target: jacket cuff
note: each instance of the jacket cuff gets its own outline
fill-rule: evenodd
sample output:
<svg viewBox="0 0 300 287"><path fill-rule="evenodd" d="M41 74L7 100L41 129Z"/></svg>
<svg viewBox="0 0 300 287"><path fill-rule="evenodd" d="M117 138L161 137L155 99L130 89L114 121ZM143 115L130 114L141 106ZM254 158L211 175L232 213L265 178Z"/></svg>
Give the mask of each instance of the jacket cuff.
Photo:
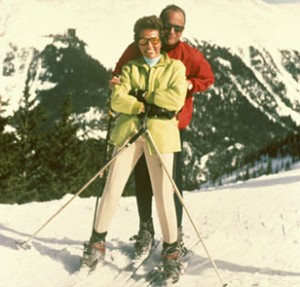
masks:
<svg viewBox="0 0 300 287"><path fill-rule="evenodd" d="M144 104L138 101L135 103L134 103L132 111L133 114L140 114L142 111L144 107Z"/></svg>
<svg viewBox="0 0 300 287"><path fill-rule="evenodd" d="M146 98L145 96L147 103L152 104L154 104L154 92L150 92L152 93L148 96L146 94Z"/></svg>

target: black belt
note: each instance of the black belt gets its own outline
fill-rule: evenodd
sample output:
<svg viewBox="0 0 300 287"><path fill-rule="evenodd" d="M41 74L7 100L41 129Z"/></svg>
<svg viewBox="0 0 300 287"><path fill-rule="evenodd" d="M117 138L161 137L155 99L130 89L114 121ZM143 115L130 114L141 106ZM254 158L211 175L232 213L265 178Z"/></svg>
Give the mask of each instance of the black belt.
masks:
<svg viewBox="0 0 300 287"><path fill-rule="evenodd" d="M148 104L147 107L149 107L149 112L148 110L147 116L151 118L157 118L172 119L176 114L176 112L174 111L170 111L160 107L156 106L157 105Z"/></svg>

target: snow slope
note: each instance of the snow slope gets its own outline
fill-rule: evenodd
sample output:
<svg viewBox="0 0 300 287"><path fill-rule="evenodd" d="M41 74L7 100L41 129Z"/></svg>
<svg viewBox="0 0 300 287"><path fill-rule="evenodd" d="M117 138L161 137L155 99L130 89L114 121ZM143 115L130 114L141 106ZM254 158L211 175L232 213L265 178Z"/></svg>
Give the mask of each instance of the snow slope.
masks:
<svg viewBox="0 0 300 287"><path fill-rule="evenodd" d="M200 232L208 250L215 261L222 279L231 287L300 287L300 168L298 164L293 170L275 175L265 176L250 181L202 191L197 191L184 194L185 202ZM69 287L77 276L71 275L78 269L83 242L89 238L95 202L95 198L77 199L39 233L32 243L33 247L28 251L16 249L15 240L26 240L34 232L72 196L68 194L64 199L41 203L30 203L22 205L0 205L0 243L1 265L0 280L1 286L14 287ZM118 211L110 228L107 240L108 249L106 266L98 269L88 279L76 283L76 287L103 286L121 286L119 274L129 261L128 255L132 250L132 243L128 239L137 232L138 222L135 197L121 198ZM215 287L221 285L201 245L197 244L193 249L195 254L186 273L176 286L188 287ZM191 248L197 241L197 236L190 223L185 216L184 228L186 245ZM156 214L154 214L157 239L162 239ZM144 272L143 267L134 279L140 279ZM138 286L133 280L128 286ZM116 285L113 285L114 277Z"/></svg>

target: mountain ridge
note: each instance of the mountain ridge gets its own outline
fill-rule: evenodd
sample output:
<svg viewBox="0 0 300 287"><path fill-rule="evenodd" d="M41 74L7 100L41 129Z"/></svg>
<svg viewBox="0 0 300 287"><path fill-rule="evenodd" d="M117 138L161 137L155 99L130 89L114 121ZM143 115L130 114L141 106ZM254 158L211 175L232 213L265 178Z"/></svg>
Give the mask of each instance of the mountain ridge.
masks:
<svg viewBox="0 0 300 287"><path fill-rule="evenodd" d="M76 29L79 36L86 39L89 44L88 50L91 55L102 63L107 68L112 68L120 55L133 38L132 28L136 19L144 15L157 14L170 2L165 0L155 0L145 4L140 0L131 0L123 3L118 0L110 1L92 1L88 4L83 1L69 2L65 0L55 1L44 1L30 0L23 4L16 0L6 1L1 1L0 34L4 34L7 38L17 44L22 43L22 46L39 45L42 36L52 33L58 34L70 28ZM234 46L254 44L260 44L281 48L300 48L300 44L296 36L291 36L289 32L300 26L300 9L294 9L300 7L300 3L289 3L278 5L273 5L260 0L243 1L219 0L208 1L200 0L187 1L179 0L177 4L186 10L187 22L184 36L190 39L194 37L200 40L210 41L223 46Z"/></svg>
<svg viewBox="0 0 300 287"><path fill-rule="evenodd" d="M211 41L205 41L192 37L185 40L201 51L211 64L216 78L215 84L206 92L195 94L195 109L193 121L187 130L187 141L184 145L184 166L185 190L192 190L202 185L221 183L226 176L239 180L287 169L294 162L299 160L300 93L300 50L290 49L268 48L260 44L247 46L243 42L241 46L226 47ZM15 173L27 175L34 170L35 190L46 191L39 181L41 165L49 168L54 178L60 175L62 167L66 170L66 177L77 172L78 181L85 180L81 177L93 172L100 161L93 155L104 149L105 132L107 128L109 100L108 80L111 72L90 50L89 38L81 37L76 29L69 28L58 33L54 31L43 35L37 46L23 47L12 42L5 46L2 41L0 64L0 101L3 106L1 113L0 129L3 140L9 150L6 135L10 136L13 144L26 145L28 150L17 155L11 154L12 158L25 157L21 160L27 163L13 170L13 163L8 164L17 181L20 177ZM55 157L50 161L42 162L51 154L56 154L49 144L45 147L45 137L49 142L61 140L61 145L53 145L60 150L58 154L65 153L67 162ZM74 156L84 153L93 160L82 161L81 167ZM56 197L65 194L66 190L59 180ZM67 133L72 144L71 151L75 154L69 154L68 144L65 137ZM29 148L26 133L33 136ZM5 171L5 180L10 180L9 171ZM34 137L42 131L43 135L39 140ZM21 130L22 126L32 127L32 130ZM36 154L38 150L41 154L38 163ZM21 122L23 113L29 117ZM36 162L28 163L29 159L35 159ZM139 1L131 1L128 7ZM124 3L118 9L125 9ZM44 197L38 195L39 200ZM256 0L249 5L260 1ZM41 112L45 117L40 117ZM74 164L74 170L70 169Z"/></svg>

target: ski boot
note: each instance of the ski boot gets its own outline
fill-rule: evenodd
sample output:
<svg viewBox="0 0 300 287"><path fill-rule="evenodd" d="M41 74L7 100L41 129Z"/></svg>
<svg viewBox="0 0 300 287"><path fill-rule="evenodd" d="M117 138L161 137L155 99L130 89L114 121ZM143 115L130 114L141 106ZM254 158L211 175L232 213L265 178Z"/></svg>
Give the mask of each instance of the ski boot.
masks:
<svg viewBox="0 0 300 287"><path fill-rule="evenodd" d="M98 234L94 231L89 242L85 242L84 245L83 257L81 259L81 268L87 267L93 270L95 269L98 262L103 261L104 261L106 248L105 245L105 239L106 233L104 234Z"/></svg>
<svg viewBox="0 0 300 287"><path fill-rule="evenodd" d="M183 234L184 236L181 225L179 228L178 226L178 247L180 248L182 257L184 257L187 253L188 251L184 244L183 239Z"/></svg>
<svg viewBox="0 0 300 287"><path fill-rule="evenodd" d="M181 262L182 254L179 244L176 242L172 244L168 244L164 243L163 245L163 249L161 255L162 264L163 270L163 277L164 281L170 282L173 284L179 281L179 279L181 274L182 266Z"/></svg>
<svg viewBox="0 0 300 287"><path fill-rule="evenodd" d="M133 259L137 260L144 257L148 257L151 251L151 249L154 243L154 229L152 219L149 220L144 222L142 220L140 223L140 228L138 234L129 239L131 240L135 240Z"/></svg>

